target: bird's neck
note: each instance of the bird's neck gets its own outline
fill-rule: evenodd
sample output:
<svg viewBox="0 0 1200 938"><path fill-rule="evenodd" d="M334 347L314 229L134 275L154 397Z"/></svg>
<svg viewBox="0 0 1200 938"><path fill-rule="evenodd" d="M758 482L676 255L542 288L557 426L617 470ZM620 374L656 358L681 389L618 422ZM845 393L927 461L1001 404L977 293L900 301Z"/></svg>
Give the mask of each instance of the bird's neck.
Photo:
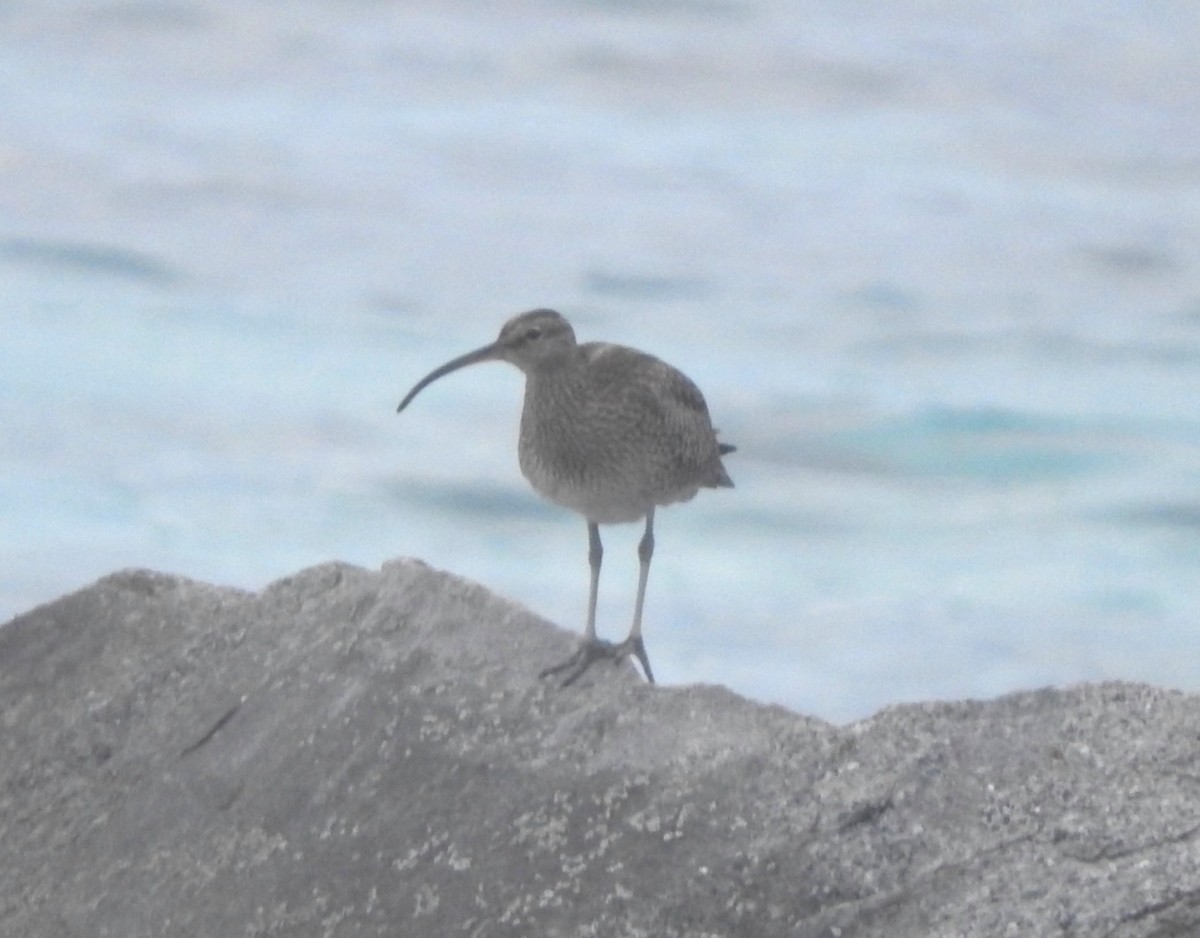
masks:
<svg viewBox="0 0 1200 938"><path fill-rule="evenodd" d="M576 350L573 354L541 363L537 368L527 372L525 390L525 413L530 416L540 414L543 421L557 422L559 418L567 419L581 406L585 396L585 372Z"/></svg>
<svg viewBox="0 0 1200 938"><path fill-rule="evenodd" d="M584 364L581 354L576 347L571 350L539 362L533 367L526 371L527 382L548 388L561 387L565 388L578 385L584 376Z"/></svg>

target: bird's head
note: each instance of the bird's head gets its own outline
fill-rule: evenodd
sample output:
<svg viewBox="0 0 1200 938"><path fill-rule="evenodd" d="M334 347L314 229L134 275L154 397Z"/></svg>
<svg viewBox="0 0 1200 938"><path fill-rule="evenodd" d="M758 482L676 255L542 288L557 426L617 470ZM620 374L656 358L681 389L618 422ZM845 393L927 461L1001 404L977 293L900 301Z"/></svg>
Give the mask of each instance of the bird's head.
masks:
<svg viewBox="0 0 1200 938"><path fill-rule="evenodd" d="M486 361L505 361L515 365L527 374L569 359L576 348L576 340L572 327L562 315L551 309L536 309L513 317L503 326L497 339L493 343L449 361L421 379L406 395L397 410L402 411L421 390L440 377L467 366Z"/></svg>
<svg viewBox="0 0 1200 938"><path fill-rule="evenodd" d="M517 315L504 324L494 345L498 349L497 357L514 364L526 373L537 370L541 366L569 357L576 348L576 339L572 328L567 320L556 311L548 309L539 309Z"/></svg>

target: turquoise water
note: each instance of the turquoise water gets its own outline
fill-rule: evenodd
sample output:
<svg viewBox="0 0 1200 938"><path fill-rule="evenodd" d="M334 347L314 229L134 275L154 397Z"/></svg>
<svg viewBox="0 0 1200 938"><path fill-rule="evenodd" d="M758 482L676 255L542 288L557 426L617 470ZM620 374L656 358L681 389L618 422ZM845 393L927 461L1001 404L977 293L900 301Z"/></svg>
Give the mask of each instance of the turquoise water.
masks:
<svg viewBox="0 0 1200 938"><path fill-rule="evenodd" d="M536 500L515 466L520 374L500 365L467 370L431 388L400 418L393 411L405 389L438 363L490 340L508 315L539 304L561 308L581 335L644 347L684 369L702 386L721 434L740 448L726 463L738 486L660 512L645 627L656 671L664 682L711 681L828 718L848 719L901 700L990 695L1033 685L1120 677L1200 689L1200 116L1200 26L1188 4L1076 3L995 12L992 4L807 5L802 18L789 3L226 4L29 2L0 9L0 374L0 620L125 565L147 566L255 589L304 565L336 558L371 566L407 554L476 579L572 630L582 624L588 574L582 521ZM599 628L619 638L632 612L638 528L607 528Z"/></svg>

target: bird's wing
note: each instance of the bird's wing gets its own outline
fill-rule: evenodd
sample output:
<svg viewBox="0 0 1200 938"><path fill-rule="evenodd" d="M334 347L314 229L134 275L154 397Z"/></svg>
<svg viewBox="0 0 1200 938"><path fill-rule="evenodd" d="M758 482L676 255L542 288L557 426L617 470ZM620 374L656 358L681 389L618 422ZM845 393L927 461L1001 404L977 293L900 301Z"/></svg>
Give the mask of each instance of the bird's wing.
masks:
<svg viewBox="0 0 1200 938"><path fill-rule="evenodd" d="M711 433L711 423L706 403L701 390L685 374L654 356L628 347L606 343L587 343L579 347L588 361L588 372L592 400L607 409L620 402L616 409L627 419L658 427L658 433L681 433L690 440L707 430Z"/></svg>
<svg viewBox="0 0 1200 938"><path fill-rule="evenodd" d="M708 412L705 400L699 388L685 374L654 356L632 348L611 343L589 342L579 347L588 364L589 379L597 396L617 398L627 395L642 397L649 391L665 406L675 405L707 416Z"/></svg>
<svg viewBox="0 0 1200 938"><path fill-rule="evenodd" d="M588 343L579 347L586 358L589 389L586 405L598 420L622 429L627 438L633 441L633 451L640 461L657 465L668 481L683 479L701 485L731 485L716 456L719 450L704 397L697 385L680 371L655 357L631 348L603 343Z"/></svg>
<svg viewBox="0 0 1200 938"><path fill-rule="evenodd" d="M708 411L706 402L698 386L682 372L663 363L670 373L665 382L664 393L670 401L687 409L698 413L708 418Z"/></svg>

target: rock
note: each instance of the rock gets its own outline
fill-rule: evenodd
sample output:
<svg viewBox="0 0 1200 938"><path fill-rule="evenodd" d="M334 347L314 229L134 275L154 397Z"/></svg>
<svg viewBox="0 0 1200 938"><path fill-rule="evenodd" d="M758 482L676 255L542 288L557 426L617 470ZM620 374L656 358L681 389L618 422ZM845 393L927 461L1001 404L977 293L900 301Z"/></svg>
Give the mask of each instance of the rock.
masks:
<svg viewBox="0 0 1200 938"><path fill-rule="evenodd" d="M396 561L376 573L335 563L307 570L253 595L145 571L121 572L0 627L0 934L7 936L337 936L689 936L1155 936L1200 934L1200 698L1143 686L1112 684L1034 691L991 701L898 706L845 728L751 702L718 687L650 687L628 667L597 666L569 690L537 679L538 669L571 653L577 639L477 586L414 561Z"/></svg>

